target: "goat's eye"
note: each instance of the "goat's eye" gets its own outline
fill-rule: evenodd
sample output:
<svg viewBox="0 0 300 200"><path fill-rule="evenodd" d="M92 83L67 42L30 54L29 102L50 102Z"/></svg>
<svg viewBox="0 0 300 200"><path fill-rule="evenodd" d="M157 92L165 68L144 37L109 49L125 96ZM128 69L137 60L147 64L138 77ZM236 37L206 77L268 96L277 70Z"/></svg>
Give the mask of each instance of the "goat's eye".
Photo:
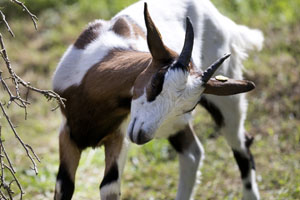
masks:
<svg viewBox="0 0 300 200"><path fill-rule="evenodd" d="M158 72L153 76L151 81L150 86L147 91L147 99L149 102L154 101L156 97L160 94L163 88L163 86L165 75L165 71L161 72Z"/></svg>
<svg viewBox="0 0 300 200"><path fill-rule="evenodd" d="M151 85L151 86L153 89L159 87L162 83L164 81L161 80L161 76L160 78L157 74L152 78Z"/></svg>

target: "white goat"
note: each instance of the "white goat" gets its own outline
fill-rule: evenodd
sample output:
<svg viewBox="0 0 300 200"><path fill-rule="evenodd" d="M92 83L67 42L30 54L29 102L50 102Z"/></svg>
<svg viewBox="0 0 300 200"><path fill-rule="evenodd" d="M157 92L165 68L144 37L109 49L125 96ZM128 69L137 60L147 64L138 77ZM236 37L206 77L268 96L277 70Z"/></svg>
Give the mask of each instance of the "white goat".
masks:
<svg viewBox="0 0 300 200"><path fill-rule="evenodd" d="M191 122L191 112L199 102L212 114L218 125L223 126L225 136L232 149L241 172L244 188L243 199L260 199L255 177L255 168L253 159L249 149L252 139L246 137L244 127L247 105L244 94L219 97L213 95L228 95L246 92L254 88L252 82L230 79L224 82L209 78L228 56L222 57L203 73L200 66L207 66L227 52L231 52L232 56L229 62L224 62L223 68L219 70L222 74L238 79L242 79L242 61L245 57L245 50L261 49L263 38L261 32L238 25L220 14L208 0L153 0L148 2L155 25L148 12L146 3L143 16L143 2L136 3L122 11L109 21L98 20L90 24L82 33L74 44L69 47L58 66L53 79L53 89L67 100L65 108L61 108L65 120L62 125L59 138L60 156L60 163L55 192L55 200L72 199L76 171L82 150L89 147L105 146L105 171L103 180L100 186L101 200L120 199L120 180L126 156L126 144L125 133L128 126L127 133L132 142L142 145L154 138L168 138L171 144L179 154L180 170L180 178L176 200L192 200L197 170L204 156L204 151L192 128ZM131 119L129 125L126 119L130 113ZM186 35L184 28L186 23ZM194 37L193 25L195 29ZM162 34L162 39L158 29Z"/></svg>

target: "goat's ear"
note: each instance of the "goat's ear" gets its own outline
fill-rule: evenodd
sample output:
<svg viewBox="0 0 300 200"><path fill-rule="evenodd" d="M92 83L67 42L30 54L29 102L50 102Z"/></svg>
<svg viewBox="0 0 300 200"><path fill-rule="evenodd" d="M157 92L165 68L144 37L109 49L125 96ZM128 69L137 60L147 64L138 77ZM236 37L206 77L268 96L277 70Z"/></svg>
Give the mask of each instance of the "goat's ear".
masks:
<svg viewBox="0 0 300 200"><path fill-rule="evenodd" d="M170 49L164 45L162 40L161 35L159 31L156 27L152 20L148 11L147 4L146 2L144 5L144 14L145 22L147 30L147 41L149 49L154 60L156 60L162 62L168 62L171 58L172 60L172 53Z"/></svg>
<svg viewBox="0 0 300 200"><path fill-rule="evenodd" d="M211 78L207 83L203 85L205 88L205 89L203 93L208 94L210 94L222 96L232 95L236 94L243 93L253 90L255 88L255 84L253 82L246 80L239 80L229 79L225 81L220 81L213 78Z"/></svg>

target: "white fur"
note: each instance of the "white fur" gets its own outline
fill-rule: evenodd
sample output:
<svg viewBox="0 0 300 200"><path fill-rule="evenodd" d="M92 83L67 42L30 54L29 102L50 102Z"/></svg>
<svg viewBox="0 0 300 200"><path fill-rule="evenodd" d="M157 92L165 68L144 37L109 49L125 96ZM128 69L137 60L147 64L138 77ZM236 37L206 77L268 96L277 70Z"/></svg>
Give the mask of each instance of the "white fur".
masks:
<svg viewBox="0 0 300 200"><path fill-rule="evenodd" d="M62 198L61 187L61 182L59 179L56 183L55 190L55 199L60 200Z"/></svg>
<svg viewBox="0 0 300 200"><path fill-rule="evenodd" d="M179 130L187 124L188 120L184 120L186 115L182 115L187 111L192 109L196 105L200 98L200 96L204 89L202 83L201 79L194 76L188 76L188 73L177 69L169 69L165 76L162 92L158 95L154 101L150 102L147 101L146 92L140 97L138 99L132 100L131 113L131 122L128 128L128 131L133 130L133 140L137 141L139 131L142 130L147 134L147 138L151 139L155 137L161 138L165 138ZM159 130L161 125L163 131Z"/></svg>
<svg viewBox="0 0 300 200"><path fill-rule="evenodd" d="M179 154L180 172L180 177L178 189L176 197L176 200L181 200L183 199L192 200L195 198L193 198L196 188L197 183L201 182L199 181L201 174L199 170L201 166L204 159L204 149L202 145L199 140L196 138L195 143L192 144L183 154Z"/></svg>
<svg viewBox="0 0 300 200"><path fill-rule="evenodd" d="M243 181L244 186L243 191L243 200L259 200L260 198L260 197L257 184L256 181L256 174L255 170L252 169L250 172L250 175L245 179ZM251 183L251 190L250 190L245 187L246 183Z"/></svg>
<svg viewBox="0 0 300 200"><path fill-rule="evenodd" d="M247 51L255 49L259 51L262 47L263 39L262 31L250 29L247 27L235 24L234 22L220 13L209 0L151 0L147 1L140 1L119 12L116 17L127 15L136 21L139 26L146 30L143 15L143 3L147 2L149 11L153 20L161 33L164 43L170 48L178 53L181 51L184 41L183 39L185 34L185 18L189 16L193 24L195 35L193 52L192 57L196 67L203 69L207 67L213 62L226 53L230 52L232 48L237 48L246 55ZM230 67L228 64L223 66L220 70L227 75L235 71L235 67ZM245 57L241 57L240 59L245 59Z"/></svg>
<svg viewBox="0 0 300 200"><path fill-rule="evenodd" d="M238 25L226 17L220 14L210 1L206 0L166 0L164 1L158 0L147 1L149 11L153 20L161 33L164 43L179 54L183 46L185 30L185 18L189 16L193 24L195 35L192 58L198 71L203 70L220 57L226 53L233 52L230 60L225 61L223 65L217 72L229 77L238 79L242 79L242 60L246 58L246 51L252 49L261 49L263 37L260 31L256 30L252 30L244 26ZM145 95L133 101L131 113L133 119L138 115L140 119L139 126L135 127L136 132L140 128L142 123L147 123L144 121L150 120L153 124L153 128L146 128L153 132L161 125L161 121L169 117L165 116L170 114L170 110L175 104L175 95L170 95L174 90L174 82L169 80L170 84L166 87L167 92L162 92L161 95L164 98L169 98L166 103L159 97L152 103L147 104ZM120 12L117 16L127 15L134 19L145 31L145 25L143 17L143 0ZM238 103L245 101L240 97L225 97L221 99L228 99L227 110L232 110L232 99ZM175 81L187 81L182 77L177 77L178 73L174 73L169 77ZM187 95L187 104L194 101L190 98L196 95ZM210 96L210 99L217 101L219 97ZM185 106L176 103L177 109ZM165 78L168 79L168 73ZM237 126L243 126L243 123L239 125Z"/></svg>
<svg viewBox="0 0 300 200"><path fill-rule="evenodd" d="M123 172L127 157L127 153L129 148L130 148L130 144L127 137L126 138L126 133L130 118L129 115L126 120L121 124L120 129L121 134L125 135L125 137L122 146L121 151L117 160L117 163L119 175L119 179L121 179Z"/></svg>
<svg viewBox="0 0 300 200"><path fill-rule="evenodd" d="M109 184L103 186L100 190L100 195L102 200L106 200L108 196L114 194L118 196L119 196L120 192L120 180L116 181L118 182L113 182Z"/></svg>

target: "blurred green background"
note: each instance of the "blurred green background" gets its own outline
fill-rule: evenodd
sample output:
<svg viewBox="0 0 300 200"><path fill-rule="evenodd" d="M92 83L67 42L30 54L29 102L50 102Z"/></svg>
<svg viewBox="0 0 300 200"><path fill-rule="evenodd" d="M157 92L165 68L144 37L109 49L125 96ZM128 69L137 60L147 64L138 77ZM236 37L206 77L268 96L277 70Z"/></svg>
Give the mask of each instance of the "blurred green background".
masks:
<svg viewBox="0 0 300 200"><path fill-rule="evenodd" d="M256 137L252 149L256 161L258 182L262 198L270 200L286 199L291 200L300 199L300 86L299 82L300 72L300 0L226 0L213 0L213 2L222 13L238 23L263 30L265 37L264 49L260 52L253 52L245 63L245 77L255 82L257 86L256 90L248 94L249 108L246 129ZM108 19L120 10L133 3L133 0L25 0L26 4L31 11L38 16L38 31L35 31L29 17L19 7L15 6L8 0L0 0L0 8L6 15L9 22L17 38L11 38L1 22L0 31L4 36L9 56L16 71L24 80L29 81L36 86L47 89L51 88L51 77L60 58L69 44L73 42L89 21L98 18ZM41 95L30 93L31 104L28 109L28 119L24 121L24 111L14 106L10 107L9 112L11 117L24 141L32 145L41 159L39 166L39 175L35 176L30 167L30 162L26 158L22 149L18 144L4 119L0 119L3 130L2 138L17 170L17 174L26 192L25 199L43 200L52 199L58 165L58 130L60 122L60 111L50 112L51 108L55 107L55 103L46 101ZM122 199L174 199L176 194L178 175L178 159L174 150L169 146L167 141L160 140L151 142L143 147L132 145L124 174L122 185ZM203 165L201 183L198 188L195 199L228 200L241 199L241 182L239 173L230 149L222 136L221 132L216 134L215 126L204 109L199 108L195 119L196 129L206 151L206 158ZM82 157L77 175L76 189L74 200L87 199L99 199L99 185L103 174L104 160L103 148L95 150L87 150ZM4 93L1 89L0 98L5 101ZM1 59L0 65L3 70L5 65Z"/></svg>

